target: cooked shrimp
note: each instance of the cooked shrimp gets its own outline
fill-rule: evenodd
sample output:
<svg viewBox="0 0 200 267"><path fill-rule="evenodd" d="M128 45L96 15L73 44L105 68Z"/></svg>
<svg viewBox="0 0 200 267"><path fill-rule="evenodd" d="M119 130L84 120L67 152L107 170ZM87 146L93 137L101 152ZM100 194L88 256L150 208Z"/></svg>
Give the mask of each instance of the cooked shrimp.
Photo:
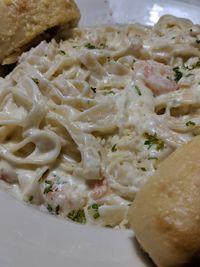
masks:
<svg viewBox="0 0 200 267"><path fill-rule="evenodd" d="M173 72L171 68L161 63L160 63L150 60L146 61L137 61L134 65L134 69L135 73L138 77L140 74L143 81L144 81L146 85L155 95L159 95L174 91L178 89L178 85L177 84L173 79Z"/></svg>
<svg viewBox="0 0 200 267"><path fill-rule="evenodd" d="M0 180L2 180L8 183L15 183L17 180L17 175L14 169L10 164L5 161L1 160L3 161L0 161Z"/></svg>
<svg viewBox="0 0 200 267"><path fill-rule="evenodd" d="M91 191L90 195L94 200L100 199L103 195L104 196L108 190L108 184L106 180L105 179L100 181L95 182L94 188L92 192Z"/></svg>
<svg viewBox="0 0 200 267"><path fill-rule="evenodd" d="M78 210L82 208L86 205L87 201L87 195L85 191L81 186L73 184L71 184L67 182L58 182L54 180L50 179L48 179L41 184L41 188L43 195L44 198L47 203L52 209L54 212L59 206L59 212L66 214L67 214L71 211Z"/></svg>

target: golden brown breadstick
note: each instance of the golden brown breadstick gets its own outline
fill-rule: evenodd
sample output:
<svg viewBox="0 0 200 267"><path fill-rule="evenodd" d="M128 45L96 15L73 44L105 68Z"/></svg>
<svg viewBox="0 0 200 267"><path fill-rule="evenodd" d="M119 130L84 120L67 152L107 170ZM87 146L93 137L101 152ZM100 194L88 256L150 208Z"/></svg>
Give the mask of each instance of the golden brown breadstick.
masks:
<svg viewBox="0 0 200 267"><path fill-rule="evenodd" d="M136 198L129 211L129 221L140 244L153 260L159 267L171 267L182 266L199 257L200 253L200 136L193 139L190 143L184 145L173 153L164 161L160 165L158 171L150 178L137 195Z"/></svg>
<svg viewBox="0 0 200 267"><path fill-rule="evenodd" d="M80 13L76 5L73 0L0 0L0 23L1 27L0 36L0 63L14 63L8 61L10 60L5 61L5 59L14 53L19 53L24 46L31 41L48 29L58 26L67 25L65 24L75 25L78 21L80 17Z"/></svg>

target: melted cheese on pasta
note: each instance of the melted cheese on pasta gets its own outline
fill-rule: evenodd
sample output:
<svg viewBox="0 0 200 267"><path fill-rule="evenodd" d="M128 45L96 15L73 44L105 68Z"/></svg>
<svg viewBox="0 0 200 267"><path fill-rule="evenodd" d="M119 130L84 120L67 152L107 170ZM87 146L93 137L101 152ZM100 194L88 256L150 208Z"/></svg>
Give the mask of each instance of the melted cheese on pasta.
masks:
<svg viewBox="0 0 200 267"><path fill-rule="evenodd" d="M152 29L140 25L108 26L73 30L69 39L57 43L54 39L49 43L44 42L21 56L18 66L4 79L0 79L0 168L1 186L12 192L15 196L38 206L42 209L78 222L120 228L127 227L126 215L129 205L134 199L137 192L149 177L154 173L160 162L181 145L186 143L199 133L200 117L200 70L199 65L200 27L188 21L165 15Z"/></svg>

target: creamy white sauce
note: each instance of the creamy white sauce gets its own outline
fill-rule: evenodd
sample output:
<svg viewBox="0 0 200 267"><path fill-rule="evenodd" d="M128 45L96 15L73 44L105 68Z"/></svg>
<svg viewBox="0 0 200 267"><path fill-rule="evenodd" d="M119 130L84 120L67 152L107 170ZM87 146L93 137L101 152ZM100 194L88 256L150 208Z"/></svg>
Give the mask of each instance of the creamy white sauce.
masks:
<svg viewBox="0 0 200 267"><path fill-rule="evenodd" d="M191 22L169 16L162 18L154 28L146 28L138 25L118 26L73 30L71 39L57 43L53 39L49 44L45 42L21 56L18 66L4 79L0 79L0 151L1 187L9 191L17 197L38 206L42 209L78 222L121 228L127 227L126 215L129 206L140 188L155 171L161 161L181 145L191 140L195 134L199 134L200 92L200 68L196 65L199 61L199 49L196 41L199 33L199 26L194 26ZM170 20L174 20L174 27L168 27ZM177 65L179 69L173 70ZM195 32L190 30L195 27ZM176 78L181 73L182 77Z"/></svg>

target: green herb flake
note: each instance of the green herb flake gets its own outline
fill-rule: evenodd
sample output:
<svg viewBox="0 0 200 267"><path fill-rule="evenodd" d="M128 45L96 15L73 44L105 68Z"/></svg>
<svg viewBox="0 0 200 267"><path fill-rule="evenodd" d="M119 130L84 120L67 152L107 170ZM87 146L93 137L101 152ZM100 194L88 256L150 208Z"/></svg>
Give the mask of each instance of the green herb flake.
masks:
<svg viewBox="0 0 200 267"><path fill-rule="evenodd" d="M103 43L102 43L99 45L101 49L107 48L105 47L107 46Z"/></svg>
<svg viewBox="0 0 200 267"><path fill-rule="evenodd" d="M57 205L55 211L56 215L58 215L60 211L60 207L61 206Z"/></svg>
<svg viewBox="0 0 200 267"><path fill-rule="evenodd" d="M183 63L182 68L185 70L190 70L190 68L184 64Z"/></svg>
<svg viewBox="0 0 200 267"><path fill-rule="evenodd" d="M93 210L94 214L93 212L93 218L96 219L100 217L99 211L99 207L102 205L95 203L91 204L89 207L88 205L88 210Z"/></svg>
<svg viewBox="0 0 200 267"><path fill-rule="evenodd" d="M69 219L75 222L84 224L86 223L86 219L84 210L83 209L79 209L81 210L75 211L75 210L69 213L67 216Z"/></svg>
<svg viewBox="0 0 200 267"><path fill-rule="evenodd" d="M140 89L136 84L134 87L138 95L141 96L142 94Z"/></svg>
<svg viewBox="0 0 200 267"><path fill-rule="evenodd" d="M91 86L91 90L95 93L96 93L96 88L92 87Z"/></svg>
<svg viewBox="0 0 200 267"><path fill-rule="evenodd" d="M196 61L198 62L192 66L192 69L199 68L200 68L200 61Z"/></svg>
<svg viewBox="0 0 200 267"><path fill-rule="evenodd" d="M103 95L106 95L113 94L114 96L115 92L111 91L107 91L109 92L104 92Z"/></svg>
<svg viewBox="0 0 200 267"><path fill-rule="evenodd" d="M47 208L47 210L51 213L53 213L53 209L48 203Z"/></svg>
<svg viewBox="0 0 200 267"><path fill-rule="evenodd" d="M88 209L91 209L98 210L98 209L100 205L96 203L91 204L89 207L88 205Z"/></svg>
<svg viewBox="0 0 200 267"><path fill-rule="evenodd" d="M130 229L130 224L129 223L125 223L124 226L125 229Z"/></svg>
<svg viewBox="0 0 200 267"><path fill-rule="evenodd" d="M196 41L197 44L200 44L200 40L198 38Z"/></svg>
<svg viewBox="0 0 200 267"><path fill-rule="evenodd" d="M180 72L179 67L175 67L173 68L174 74L174 80L177 82L181 79L183 75L181 71Z"/></svg>
<svg viewBox="0 0 200 267"><path fill-rule="evenodd" d="M114 226L110 225L105 225L106 228L114 228Z"/></svg>
<svg viewBox="0 0 200 267"><path fill-rule="evenodd" d="M196 124L196 123L192 121L188 121L187 123L186 121L186 126L195 126Z"/></svg>
<svg viewBox="0 0 200 267"><path fill-rule="evenodd" d="M111 149L112 152L116 152L117 150L117 144L114 144Z"/></svg>
<svg viewBox="0 0 200 267"><path fill-rule="evenodd" d="M36 78L32 78L33 82L37 85L39 85L39 80Z"/></svg>
<svg viewBox="0 0 200 267"><path fill-rule="evenodd" d="M100 217L100 215L97 211L95 214L94 212L93 218L96 219Z"/></svg>
<svg viewBox="0 0 200 267"><path fill-rule="evenodd" d="M96 49L96 47L90 43L86 43L88 44L85 44L85 47L89 49Z"/></svg>
<svg viewBox="0 0 200 267"><path fill-rule="evenodd" d="M189 73L185 75L186 78L191 76L195 76L193 75L195 74Z"/></svg>
<svg viewBox="0 0 200 267"><path fill-rule="evenodd" d="M139 168L143 171L147 171L146 168L143 167Z"/></svg>
<svg viewBox="0 0 200 267"><path fill-rule="evenodd" d="M149 146L146 148L149 149L154 145L156 146L156 149L157 151L165 149L164 148L164 141L163 141L158 138L156 133L153 135L146 134L146 136L147 140L144 143L145 146Z"/></svg>
<svg viewBox="0 0 200 267"><path fill-rule="evenodd" d="M45 188L43 193L45 194L49 194L47 193L54 191L52 190L53 188L53 181L47 180L46 179L45 183L47 186Z"/></svg>
<svg viewBox="0 0 200 267"><path fill-rule="evenodd" d="M148 160L159 160L157 159L159 158L150 156L149 155Z"/></svg>
<svg viewBox="0 0 200 267"><path fill-rule="evenodd" d="M66 55L65 51L61 50L59 50L59 54L64 55Z"/></svg>
<svg viewBox="0 0 200 267"><path fill-rule="evenodd" d="M29 198L29 202L32 202L34 198L34 196L32 194Z"/></svg>

